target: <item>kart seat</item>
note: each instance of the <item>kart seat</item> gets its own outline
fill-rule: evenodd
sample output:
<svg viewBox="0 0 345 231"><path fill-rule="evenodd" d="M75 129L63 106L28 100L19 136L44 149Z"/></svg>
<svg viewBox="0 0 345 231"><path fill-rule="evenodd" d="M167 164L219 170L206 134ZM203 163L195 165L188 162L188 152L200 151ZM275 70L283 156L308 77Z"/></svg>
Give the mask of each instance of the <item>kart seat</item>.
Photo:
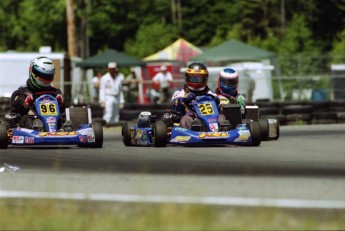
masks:
<svg viewBox="0 0 345 231"><path fill-rule="evenodd" d="M91 108L89 107L84 106L82 107L76 107L70 106L72 107L66 108L66 121L71 121L73 125L73 127L77 129L79 128L81 124L90 124L92 123L91 114Z"/></svg>

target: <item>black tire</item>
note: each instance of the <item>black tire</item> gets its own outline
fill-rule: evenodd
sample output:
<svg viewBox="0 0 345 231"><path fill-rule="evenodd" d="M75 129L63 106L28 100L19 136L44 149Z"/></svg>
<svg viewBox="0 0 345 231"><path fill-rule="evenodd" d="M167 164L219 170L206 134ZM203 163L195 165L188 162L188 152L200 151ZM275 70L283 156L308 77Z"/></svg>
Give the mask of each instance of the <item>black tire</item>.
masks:
<svg viewBox="0 0 345 231"><path fill-rule="evenodd" d="M91 146L94 148L102 148L103 144L103 128L101 123L97 122L93 123L92 122L92 127L94 131L95 137L95 143Z"/></svg>
<svg viewBox="0 0 345 231"><path fill-rule="evenodd" d="M7 149L8 147L8 140L7 127L5 123L0 123L0 149Z"/></svg>
<svg viewBox="0 0 345 231"><path fill-rule="evenodd" d="M269 123L267 119L259 119L259 123L261 135L261 140L263 141L267 141L269 137Z"/></svg>
<svg viewBox="0 0 345 231"><path fill-rule="evenodd" d="M261 137L260 126L258 122L256 121L252 121L247 123L247 127L249 128L251 135L252 141L251 146L259 146L261 143Z"/></svg>
<svg viewBox="0 0 345 231"><path fill-rule="evenodd" d="M154 147L165 147L167 144L167 132L168 126L162 121L158 121L153 125L152 134L152 142Z"/></svg>
<svg viewBox="0 0 345 231"><path fill-rule="evenodd" d="M131 138L129 128L129 126L127 122L125 122L122 127L122 139L125 146L132 146L131 142Z"/></svg>

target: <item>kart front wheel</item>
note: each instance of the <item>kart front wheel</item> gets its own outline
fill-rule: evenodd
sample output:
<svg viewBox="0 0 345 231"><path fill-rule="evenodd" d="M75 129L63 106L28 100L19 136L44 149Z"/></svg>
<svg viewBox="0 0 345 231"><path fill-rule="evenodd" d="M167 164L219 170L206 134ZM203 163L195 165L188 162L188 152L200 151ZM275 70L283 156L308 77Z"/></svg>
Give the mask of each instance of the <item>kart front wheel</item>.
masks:
<svg viewBox="0 0 345 231"><path fill-rule="evenodd" d="M125 146L129 146L133 145L131 143L131 138L128 124L126 121L122 127L122 140Z"/></svg>
<svg viewBox="0 0 345 231"><path fill-rule="evenodd" d="M103 128L101 123L99 122L94 122L93 124L92 122L92 127L94 131L95 138L95 142L92 146L92 147L97 148L102 148L103 144Z"/></svg>
<svg viewBox="0 0 345 231"><path fill-rule="evenodd" d="M152 133L153 131L152 138L152 142L154 147L165 147L167 144L167 134L168 126L162 121L157 121L153 126Z"/></svg>
<svg viewBox="0 0 345 231"><path fill-rule="evenodd" d="M259 146L261 143L261 135L259 122L255 121L251 121L247 123L247 127L249 128L251 135L252 142L251 145L254 146Z"/></svg>
<svg viewBox="0 0 345 231"><path fill-rule="evenodd" d="M268 119L259 119L260 130L261 134L261 140L263 141L267 141L269 137L269 123Z"/></svg>
<svg viewBox="0 0 345 231"><path fill-rule="evenodd" d="M7 127L5 123L0 123L0 149L7 149L8 147L8 140Z"/></svg>

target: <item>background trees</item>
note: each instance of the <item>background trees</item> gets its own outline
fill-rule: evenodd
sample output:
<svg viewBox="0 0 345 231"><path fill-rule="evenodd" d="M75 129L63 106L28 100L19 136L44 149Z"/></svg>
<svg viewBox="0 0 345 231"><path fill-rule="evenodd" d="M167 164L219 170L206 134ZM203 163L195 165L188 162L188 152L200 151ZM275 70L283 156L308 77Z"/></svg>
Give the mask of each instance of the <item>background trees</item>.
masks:
<svg viewBox="0 0 345 231"><path fill-rule="evenodd" d="M318 55L323 54L331 54L334 60L342 61L337 55L344 53L345 0L251 0L191 0L187 1L175 0L74 0L74 7L76 18L78 49L80 56L88 56L109 48L119 50L140 58L144 57L165 47L179 37L183 37L194 44L201 47L210 47L221 43L230 38L236 38L256 46L284 55L293 53ZM51 45L54 51L67 51L66 6L66 0L1 0L0 5L0 50L33 51L44 45ZM83 44L86 35L88 42ZM89 52L83 51L86 45Z"/></svg>

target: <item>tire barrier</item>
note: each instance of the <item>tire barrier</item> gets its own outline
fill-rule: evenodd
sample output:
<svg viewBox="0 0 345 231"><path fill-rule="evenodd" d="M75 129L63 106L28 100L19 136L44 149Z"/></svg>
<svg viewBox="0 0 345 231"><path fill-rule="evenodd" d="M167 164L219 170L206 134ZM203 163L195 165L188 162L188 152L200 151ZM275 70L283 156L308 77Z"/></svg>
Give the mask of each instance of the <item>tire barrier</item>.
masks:
<svg viewBox="0 0 345 231"><path fill-rule="evenodd" d="M333 101L293 102L280 102L258 101L253 105L259 105L259 112L260 118L273 118L279 120L280 125L293 124L314 124L345 123L345 100L335 100ZM170 106L169 104L141 104L128 103L120 111L120 121L132 121L137 119L141 111L149 111L159 117L163 115ZM91 105L93 120L101 121L104 126L104 121L102 120L103 114L103 108L101 108L99 104L95 103L89 104L68 104L67 102L66 107L73 106L82 106ZM2 118L10 109L10 98L4 97L0 97L0 117Z"/></svg>

